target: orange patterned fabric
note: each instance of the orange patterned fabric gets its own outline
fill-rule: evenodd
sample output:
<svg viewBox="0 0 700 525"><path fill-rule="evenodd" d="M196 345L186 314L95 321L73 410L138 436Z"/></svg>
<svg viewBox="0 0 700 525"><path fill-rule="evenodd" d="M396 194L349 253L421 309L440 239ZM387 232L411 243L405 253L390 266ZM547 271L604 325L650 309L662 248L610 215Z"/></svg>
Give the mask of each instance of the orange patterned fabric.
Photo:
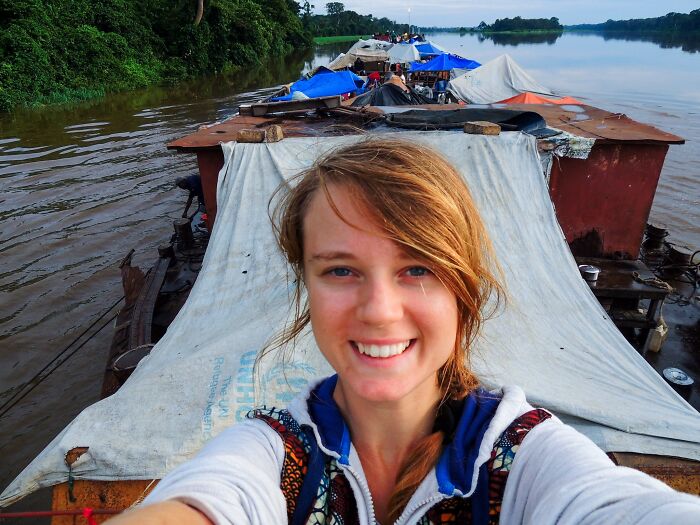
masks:
<svg viewBox="0 0 700 525"><path fill-rule="evenodd" d="M291 522L304 478L307 472L307 464L308 446L305 442L305 437L295 419L285 410L261 408L253 411L249 416L265 421L269 426L279 434L283 441L285 450L285 457L281 474L281 488L286 500L288 519Z"/></svg>
<svg viewBox="0 0 700 525"><path fill-rule="evenodd" d="M285 454L281 475L281 488L287 504L288 523L293 523L293 517L300 494L303 481L308 472L308 459L311 448L306 436L297 422L286 410L261 408L252 412L248 416L265 421L283 439ZM308 525L354 525L359 524L357 504L349 482L333 457L327 456L315 498L304 523Z"/></svg>

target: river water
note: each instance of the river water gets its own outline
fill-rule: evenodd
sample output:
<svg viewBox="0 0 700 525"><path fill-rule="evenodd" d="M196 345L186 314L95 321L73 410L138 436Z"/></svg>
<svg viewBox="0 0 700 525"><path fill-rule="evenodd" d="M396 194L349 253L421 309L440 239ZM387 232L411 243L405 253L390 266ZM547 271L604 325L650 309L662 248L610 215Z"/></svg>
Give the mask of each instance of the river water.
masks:
<svg viewBox="0 0 700 525"><path fill-rule="evenodd" d="M198 126L232 116L240 103L255 101L272 92L274 86L295 80L301 72L326 63L350 45L343 44L296 54L235 76L219 76L167 88L156 88L111 96L99 101L0 115L0 366L0 406L121 296L118 263L134 247L134 263L146 269L155 260L157 245L170 237L172 220L180 216L185 195L173 187L175 178L197 172L194 157L167 151L166 143L196 130ZM507 52L537 80L561 94L570 95L592 105L619 112L686 138L686 145L670 147L650 217L669 226L673 241L700 249L700 54L649 42L605 39L597 35L569 34L539 42L483 40L474 35L442 34L429 37L457 54L483 62ZM0 420L0 489L4 488L81 409L97 400L111 334L108 326ZM43 509L47 499L33 498L23 505Z"/></svg>

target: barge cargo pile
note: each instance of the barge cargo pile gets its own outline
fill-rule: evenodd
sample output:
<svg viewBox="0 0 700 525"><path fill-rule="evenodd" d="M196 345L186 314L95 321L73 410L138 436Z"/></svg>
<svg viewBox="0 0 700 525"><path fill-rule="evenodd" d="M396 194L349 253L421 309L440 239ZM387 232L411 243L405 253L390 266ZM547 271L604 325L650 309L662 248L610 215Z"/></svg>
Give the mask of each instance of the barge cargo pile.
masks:
<svg viewBox="0 0 700 525"><path fill-rule="evenodd" d="M169 148L196 155L207 213L178 223L172 241L159 248L158 262L146 277L125 259L122 269L128 304L118 321L102 401L84 410L1 495L0 505L8 505L40 487L54 485L54 508L104 507L126 509L172 468L193 455L202 444L261 403L282 406L311 379L331 372L308 335L283 362L268 355L255 368L257 352L281 329L291 313L289 272L274 239L267 212L275 190L329 149L361 140L364 134L399 133L403 139L435 147L461 171L484 218L504 272L508 303L502 313L486 323L470 362L487 388L516 383L524 388L531 403L545 407L588 436L617 461L646 471L682 490L700 494L700 398L696 389L665 380L646 361L660 369L679 368L700 380L698 346L697 256L683 259L684 249L664 242L647 221L668 146L683 143L682 138L572 99L562 100L505 57L464 72L436 71L391 61L391 48L360 42L348 54L296 87L314 85L313 97L291 86L262 103L241 106L239 115L171 143ZM380 84L391 82L415 102L411 105L369 105L401 96L366 97L367 104L354 104L370 86L369 74L377 72ZM581 264L598 267L597 280L584 281L578 268ZM337 64L356 69L335 79ZM407 72L406 83L391 79ZM445 51L430 45L436 57Z"/></svg>

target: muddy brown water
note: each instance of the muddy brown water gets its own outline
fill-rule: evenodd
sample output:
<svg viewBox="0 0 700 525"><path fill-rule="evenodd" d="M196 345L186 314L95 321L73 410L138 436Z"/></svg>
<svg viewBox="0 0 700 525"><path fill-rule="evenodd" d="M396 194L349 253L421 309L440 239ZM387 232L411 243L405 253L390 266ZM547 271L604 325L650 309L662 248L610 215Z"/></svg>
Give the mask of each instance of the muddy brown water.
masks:
<svg viewBox="0 0 700 525"><path fill-rule="evenodd" d="M170 88L156 88L111 96L99 101L0 115L0 355L0 406L121 296L118 263L134 247L134 263L146 269L155 259L157 245L170 237L172 220L180 216L186 195L172 184L177 177L197 172L194 157L167 151L165 143L196 130L199 125L231 117L239 104L260 99L278 85L298 78L299 72L327 62L350 45L343 44L279 59L244 74L212 77ZM593 105L620 112L686 138L687 144L670 148L651 213L652 220L667 224L675 241L700 249L700 54L661 48L654 43L605 40L596 36L565 35L554 43L503 45L469 35L444 34L431 37L449 49L483 62L507 52L539 81L560 93L578 97ZM77 413L98 399L112 325L98 333L75 355L0 420L0 489L5 487ZM47 508L45 495L26 500L18 508Z"/></svg>

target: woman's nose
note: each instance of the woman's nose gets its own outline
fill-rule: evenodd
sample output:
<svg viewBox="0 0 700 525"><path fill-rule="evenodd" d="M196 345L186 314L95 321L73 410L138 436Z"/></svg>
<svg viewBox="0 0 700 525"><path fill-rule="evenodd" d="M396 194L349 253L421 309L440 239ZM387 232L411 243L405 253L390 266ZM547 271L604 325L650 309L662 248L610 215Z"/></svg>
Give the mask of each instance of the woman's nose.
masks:
<svg viewBox="0 0 700 525"><path fill-rule="evenodd" d="M378 325L386 325L401 319L403 316L403 300L401 292L397 284L389 280L375 279L370 279L363 285L361 290L357 308L357 314L358 320L369 324Z"/></svg>

